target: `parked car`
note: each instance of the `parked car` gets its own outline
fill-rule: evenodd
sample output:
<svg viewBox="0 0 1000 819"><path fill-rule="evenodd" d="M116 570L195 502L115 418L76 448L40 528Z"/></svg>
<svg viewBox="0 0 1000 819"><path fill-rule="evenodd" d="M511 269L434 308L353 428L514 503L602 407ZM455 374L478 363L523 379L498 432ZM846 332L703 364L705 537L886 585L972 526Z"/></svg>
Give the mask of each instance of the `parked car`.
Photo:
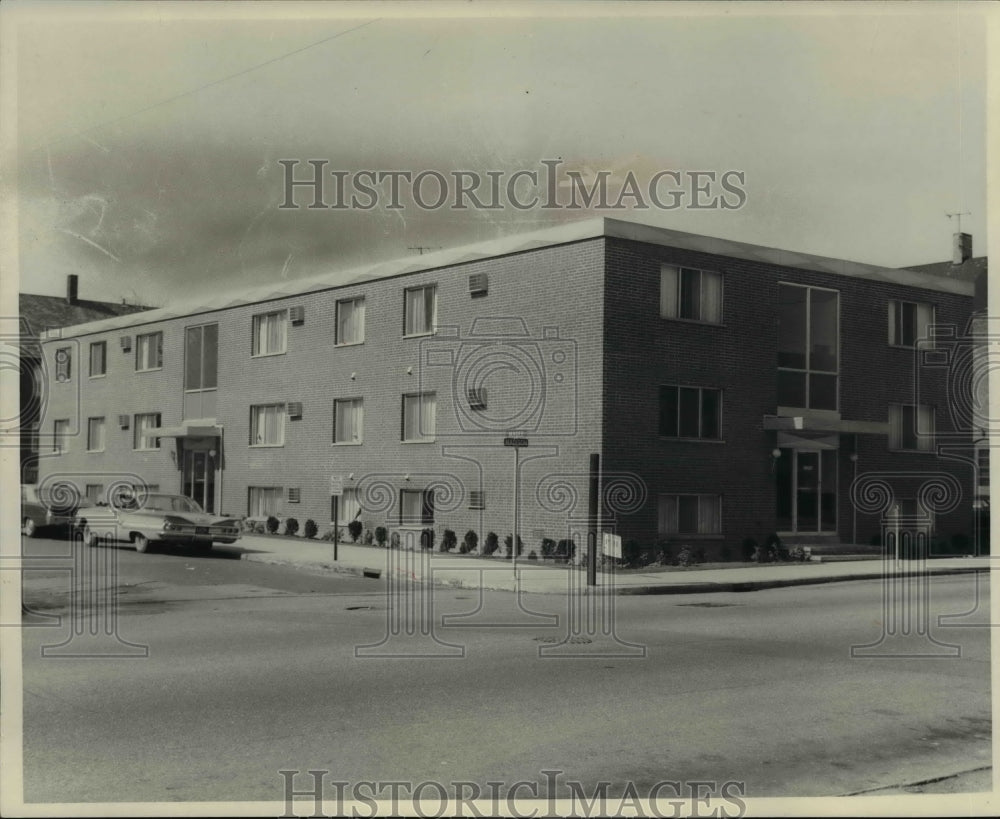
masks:
<svg viewBox="0 0 1000 819"><path fill-rule="evenodd" d="M22 533L29 537L35 537L45 529L62 529L72 534L77 526L77 513L80 506L80 498L73 492L58 492L54 495L43 496L36 485L23 484L21 488L21 509Z"/></svg>
<svg viewBox="0 0 1000 819"><path fill-rule="evenodd" d="M217 516L204 512L198 503L186 496L156 493L114 498L109 506L88 507L84 532L84 539L88 546L96 546L102 541L132 542L138 552L145 552L151 543L160 542L193 545L208 551L214 543L233 543L240 538L239 521L233 518Z"/></svg>

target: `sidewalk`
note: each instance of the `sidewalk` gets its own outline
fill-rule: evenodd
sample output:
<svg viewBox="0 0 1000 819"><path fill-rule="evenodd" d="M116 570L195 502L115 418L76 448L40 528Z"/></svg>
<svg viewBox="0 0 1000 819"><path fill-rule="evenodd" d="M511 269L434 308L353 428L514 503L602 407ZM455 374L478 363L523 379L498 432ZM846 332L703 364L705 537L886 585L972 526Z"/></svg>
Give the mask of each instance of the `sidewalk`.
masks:
<svg viewBox="0 0 1000 819"><path fill-rule="evenodd" d="M334 545L327 541L245 534L235 545L215 548L239 552L242 560L289 565L311 570L322 570L379 577L395 572L416 581L457 588L514 590L514 573L510 560L434 552L395 550L341 543L337 547L338 559L334 562ZM618 571L614 575L598 572L597 585L614 594L672 594L743 591L864 579L878 579L888 572L908 573L916 567L910 562L900 562L898 569L878 558L857 561L782 563L759 566L713 569L678 569L658 571ZM555 565L521 558L516 563L522 593L567 594L586 587L586 572L582 566ZM933 558L925 563L929 574L954 574L990 569L990 557Z"/></svg>

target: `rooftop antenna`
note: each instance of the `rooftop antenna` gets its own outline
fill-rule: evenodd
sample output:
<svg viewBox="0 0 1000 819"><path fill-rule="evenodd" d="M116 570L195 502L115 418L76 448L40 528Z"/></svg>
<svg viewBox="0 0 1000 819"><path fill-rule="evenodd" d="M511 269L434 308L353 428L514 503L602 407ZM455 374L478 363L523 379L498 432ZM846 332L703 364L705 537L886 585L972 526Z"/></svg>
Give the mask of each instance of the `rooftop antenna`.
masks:
<svg viewBox="0 0 1000 819"><path fill-rule="evenodd" d="M953 218L957 218L957 232L960 233L962 232L961 227L961 217L964 215L971 215L971 212L961 212L947 213L946 211L946 215L949 219Z"/></svg>
<svg viewBox="0 0 1000 819"><path fill-rule="evenodd" d="M410 250L416 250L422 256L425 251L440 249L442 248L439 246L408 246L407 249Z"/></svg>

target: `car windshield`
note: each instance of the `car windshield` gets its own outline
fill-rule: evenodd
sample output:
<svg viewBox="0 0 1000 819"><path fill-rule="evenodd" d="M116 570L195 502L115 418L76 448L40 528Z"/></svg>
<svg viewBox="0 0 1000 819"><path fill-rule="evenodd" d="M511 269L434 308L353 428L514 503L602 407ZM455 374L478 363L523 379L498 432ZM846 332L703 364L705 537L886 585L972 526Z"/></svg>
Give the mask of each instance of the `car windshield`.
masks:
<svg viewBox="0 0 1000 819"><path fill-rule="evenodd" d="M122 509L136 509L141 507L146 512L165 512L198 513L202 512L201 507L193 500L184 496L160 494L149 494L144 499L140 498L138 503L136 499L130 499L120 505Z"/></svg>

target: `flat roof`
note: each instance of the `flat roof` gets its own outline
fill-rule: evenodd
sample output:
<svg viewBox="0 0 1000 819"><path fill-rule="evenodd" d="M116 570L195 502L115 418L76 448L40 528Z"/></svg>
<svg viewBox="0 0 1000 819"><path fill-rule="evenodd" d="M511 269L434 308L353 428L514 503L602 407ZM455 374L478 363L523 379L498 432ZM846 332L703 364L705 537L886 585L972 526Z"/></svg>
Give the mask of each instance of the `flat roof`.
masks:
<svg viewBox="0 0 1000 819"><path fill-rule="evenodd" d="M684 232L622 219L598 217L540 230L447 249L414 257L408 257L259 287L237 293L220 294L205 300L189 300L170 306L63 328L43 333L43 340L72 337L161 322L166 320L329 290L356 284L602 237L616 238L799 269L907 286L972 297L974 290L973 283L906 269L888 268L840 259L818 256Z"/></svg>

